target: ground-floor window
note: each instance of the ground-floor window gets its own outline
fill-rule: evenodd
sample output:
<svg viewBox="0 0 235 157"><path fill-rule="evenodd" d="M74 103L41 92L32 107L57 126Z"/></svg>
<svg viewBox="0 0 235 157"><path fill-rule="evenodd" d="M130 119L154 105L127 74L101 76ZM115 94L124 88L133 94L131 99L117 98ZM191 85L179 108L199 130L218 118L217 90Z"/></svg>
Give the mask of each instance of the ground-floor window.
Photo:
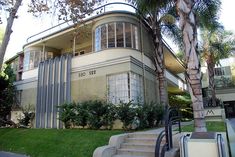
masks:
<svg viewBox="0 0 235 157"><path fill-rule="evenodd" d="M143 102L143 79L141 75L131 72L127 72L125 73L110 75L107 77L108 91L108 101L114 104L117 104L121 102L127 102L131 101L135 103L139 102Z"/></svg>

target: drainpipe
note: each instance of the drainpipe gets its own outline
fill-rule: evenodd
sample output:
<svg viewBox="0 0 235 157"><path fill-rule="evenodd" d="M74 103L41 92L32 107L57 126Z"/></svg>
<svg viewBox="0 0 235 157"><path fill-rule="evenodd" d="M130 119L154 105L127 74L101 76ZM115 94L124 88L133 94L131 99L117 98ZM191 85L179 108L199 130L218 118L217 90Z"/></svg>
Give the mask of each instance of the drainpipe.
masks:
<svg viewBox="0 0 235 157"><path fill-rule="evenodd" d="M75 56L76 46L76 32L74 32L73 45L73 56Z"/></svg>
<svg viewBox="0 0 235 157"><path fill-rule="evenodd" d="M146 85L145 70L144 56L143 47L143 28L142 24L141 19L139 19L140 27L140 44L141 58L142 65L143 79L144 94L144 102L146 102Z"/></svg>
<svg viewBox="0 0 235 157"><path fill-rule="evenodd" d="M43 57L43 62L46 58L45 53L45 42L43 42L43 51L42 49Z"/></svg>

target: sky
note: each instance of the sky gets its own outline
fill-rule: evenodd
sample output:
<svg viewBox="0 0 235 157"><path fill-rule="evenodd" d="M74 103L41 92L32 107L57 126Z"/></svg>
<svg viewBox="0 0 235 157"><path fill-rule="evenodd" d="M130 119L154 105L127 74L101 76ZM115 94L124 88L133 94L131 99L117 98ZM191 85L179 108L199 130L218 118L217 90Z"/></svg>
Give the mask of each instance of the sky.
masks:
<svg viewBox="0 0 235 157"><path fill-rule="evenodd" d="M19 18L14 21L13 29L12 27L13 32L10 39L5 57L5 60L9 59L17 53L23 50L23 45L27 44L26 43L27 38L33 35L51 27L58 24L58 22L55 18L57 17L47 17L45 16L41 18L37 18L32 16L32 14L27 13L27 0L23 2L23 6L21 6L18 12L18 17ZM235 1L233 0L222 0L222 8L220 17L220 21L224 26L226 30L230 30L234 32L235 34L235 21L233 17L234 15L235 17L235 9L234 11ZM0 26L0 27L5 28L4 24Z"/></svg>

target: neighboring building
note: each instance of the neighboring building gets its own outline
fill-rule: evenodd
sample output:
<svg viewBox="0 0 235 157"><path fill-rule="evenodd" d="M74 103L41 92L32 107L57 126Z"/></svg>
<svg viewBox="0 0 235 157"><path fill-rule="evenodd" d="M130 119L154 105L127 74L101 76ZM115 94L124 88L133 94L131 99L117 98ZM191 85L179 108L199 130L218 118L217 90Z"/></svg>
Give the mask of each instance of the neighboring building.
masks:
<svg viewBox="0 0 235 157"><path fill-rule="evenodd" d="M216 93L216 97L222 101L223 101L224 106L225 110L226 118L230 118L235 117L235 55L225 59L221 59L220 61L220 65L214 68L215 75ZM207 69L205 65L202 69L203 75L202 84L205 92L204 93L204 97L206 97L210 96L210 92L208 89L208 78Z"/></svg>
<svg viewBox="0 0 235 157"><path fill-rule="evenodd" d="M9 59L4 63L9 64L10 64L12 69L13 69L14 73L16 76L16 81L18 81L22 80L23 66L24 53L22 52L17 53L16 55Z"/></svg>
<svg viewBox="0 0 235 157"><path fill-rule="evenodd" d="M53 32L53 30L60 28L61 25L56 26L29 38L27 43L24 47L24 57L22 79L15 83L17 90L22 91L20 103L22 105L34 104L36 109L36 122L35 126L39 128L57 128L63 126L58 120L58 105L65 102L95 99L101 99L106 100L115 104L121 101L128 102L128 101L139 102L159 102L158 84L153 63L151 57L153 50L152 34L150 34L144 22L136 17L134 13L123 11L110 11L88 18L83 22L86 24L81 24L76 27L70 25L65 28ZM184 80L178 74L184 72L184 68L182 64L176 57L169 47L165 45L164 50L167 82L169 91L176 92L184 91L186 87Z"/></svg>

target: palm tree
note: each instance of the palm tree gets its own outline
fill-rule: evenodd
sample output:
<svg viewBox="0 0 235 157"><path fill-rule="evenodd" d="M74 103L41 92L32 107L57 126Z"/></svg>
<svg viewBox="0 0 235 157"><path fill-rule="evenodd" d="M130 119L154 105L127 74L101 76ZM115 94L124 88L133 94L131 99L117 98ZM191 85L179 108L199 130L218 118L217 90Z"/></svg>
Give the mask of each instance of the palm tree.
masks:
<svg viewBox="0 0 235 157"><path fill-rule="evenodd" d="M159 83L159 90L160 100L161 104L167 106L168 100L168 96L167 92L165 75L164 56L163 50L164 42L163 44L162 34L163 34L177 38L179 35L176 34L180 31L178 31L176 26L175 24L175 20L174 16L169 13L173 13L172 4L170 1L166 0L132 0L131 2L136 6L138 10L137 13L144 19L146 23L149 27L150 32L152 35L152 37L154 45L154 51L152 55L152 59L154 63L157 75L157 79Z"/></svg>
<svg viewBox="0 0 235 157"><path fill-rule="evenodd" d="M211 91L212 106L216 106L216 97L215 90L214 71L214 67L219 64L219 60L221 59L228 58L231 52L235 45L235 41L234 37L235 37L233 33L228 31L224 31L223 29L212 30L212 31L206 29L202 29L201 32L202 43L201 50L202 58L207 64L208 75L209 81L209 88Z"/></svg>
<svg viewBox="0 0 235 157"><path fill-rule="evenodd" d="M202 0L198 1L194 0L175 0L176 4L177 12L179 16L179 26L182 31L184 47L184 55L186 67L186 79L191 97L193 109L194 117L194 126L196 132L203 132L207 131L204 116L204 110L202 96L201 76L200 65L198 46L197 31L198 26L207 28L211 28L217 24L217 13L221 3L219 0Z"/></svg>

